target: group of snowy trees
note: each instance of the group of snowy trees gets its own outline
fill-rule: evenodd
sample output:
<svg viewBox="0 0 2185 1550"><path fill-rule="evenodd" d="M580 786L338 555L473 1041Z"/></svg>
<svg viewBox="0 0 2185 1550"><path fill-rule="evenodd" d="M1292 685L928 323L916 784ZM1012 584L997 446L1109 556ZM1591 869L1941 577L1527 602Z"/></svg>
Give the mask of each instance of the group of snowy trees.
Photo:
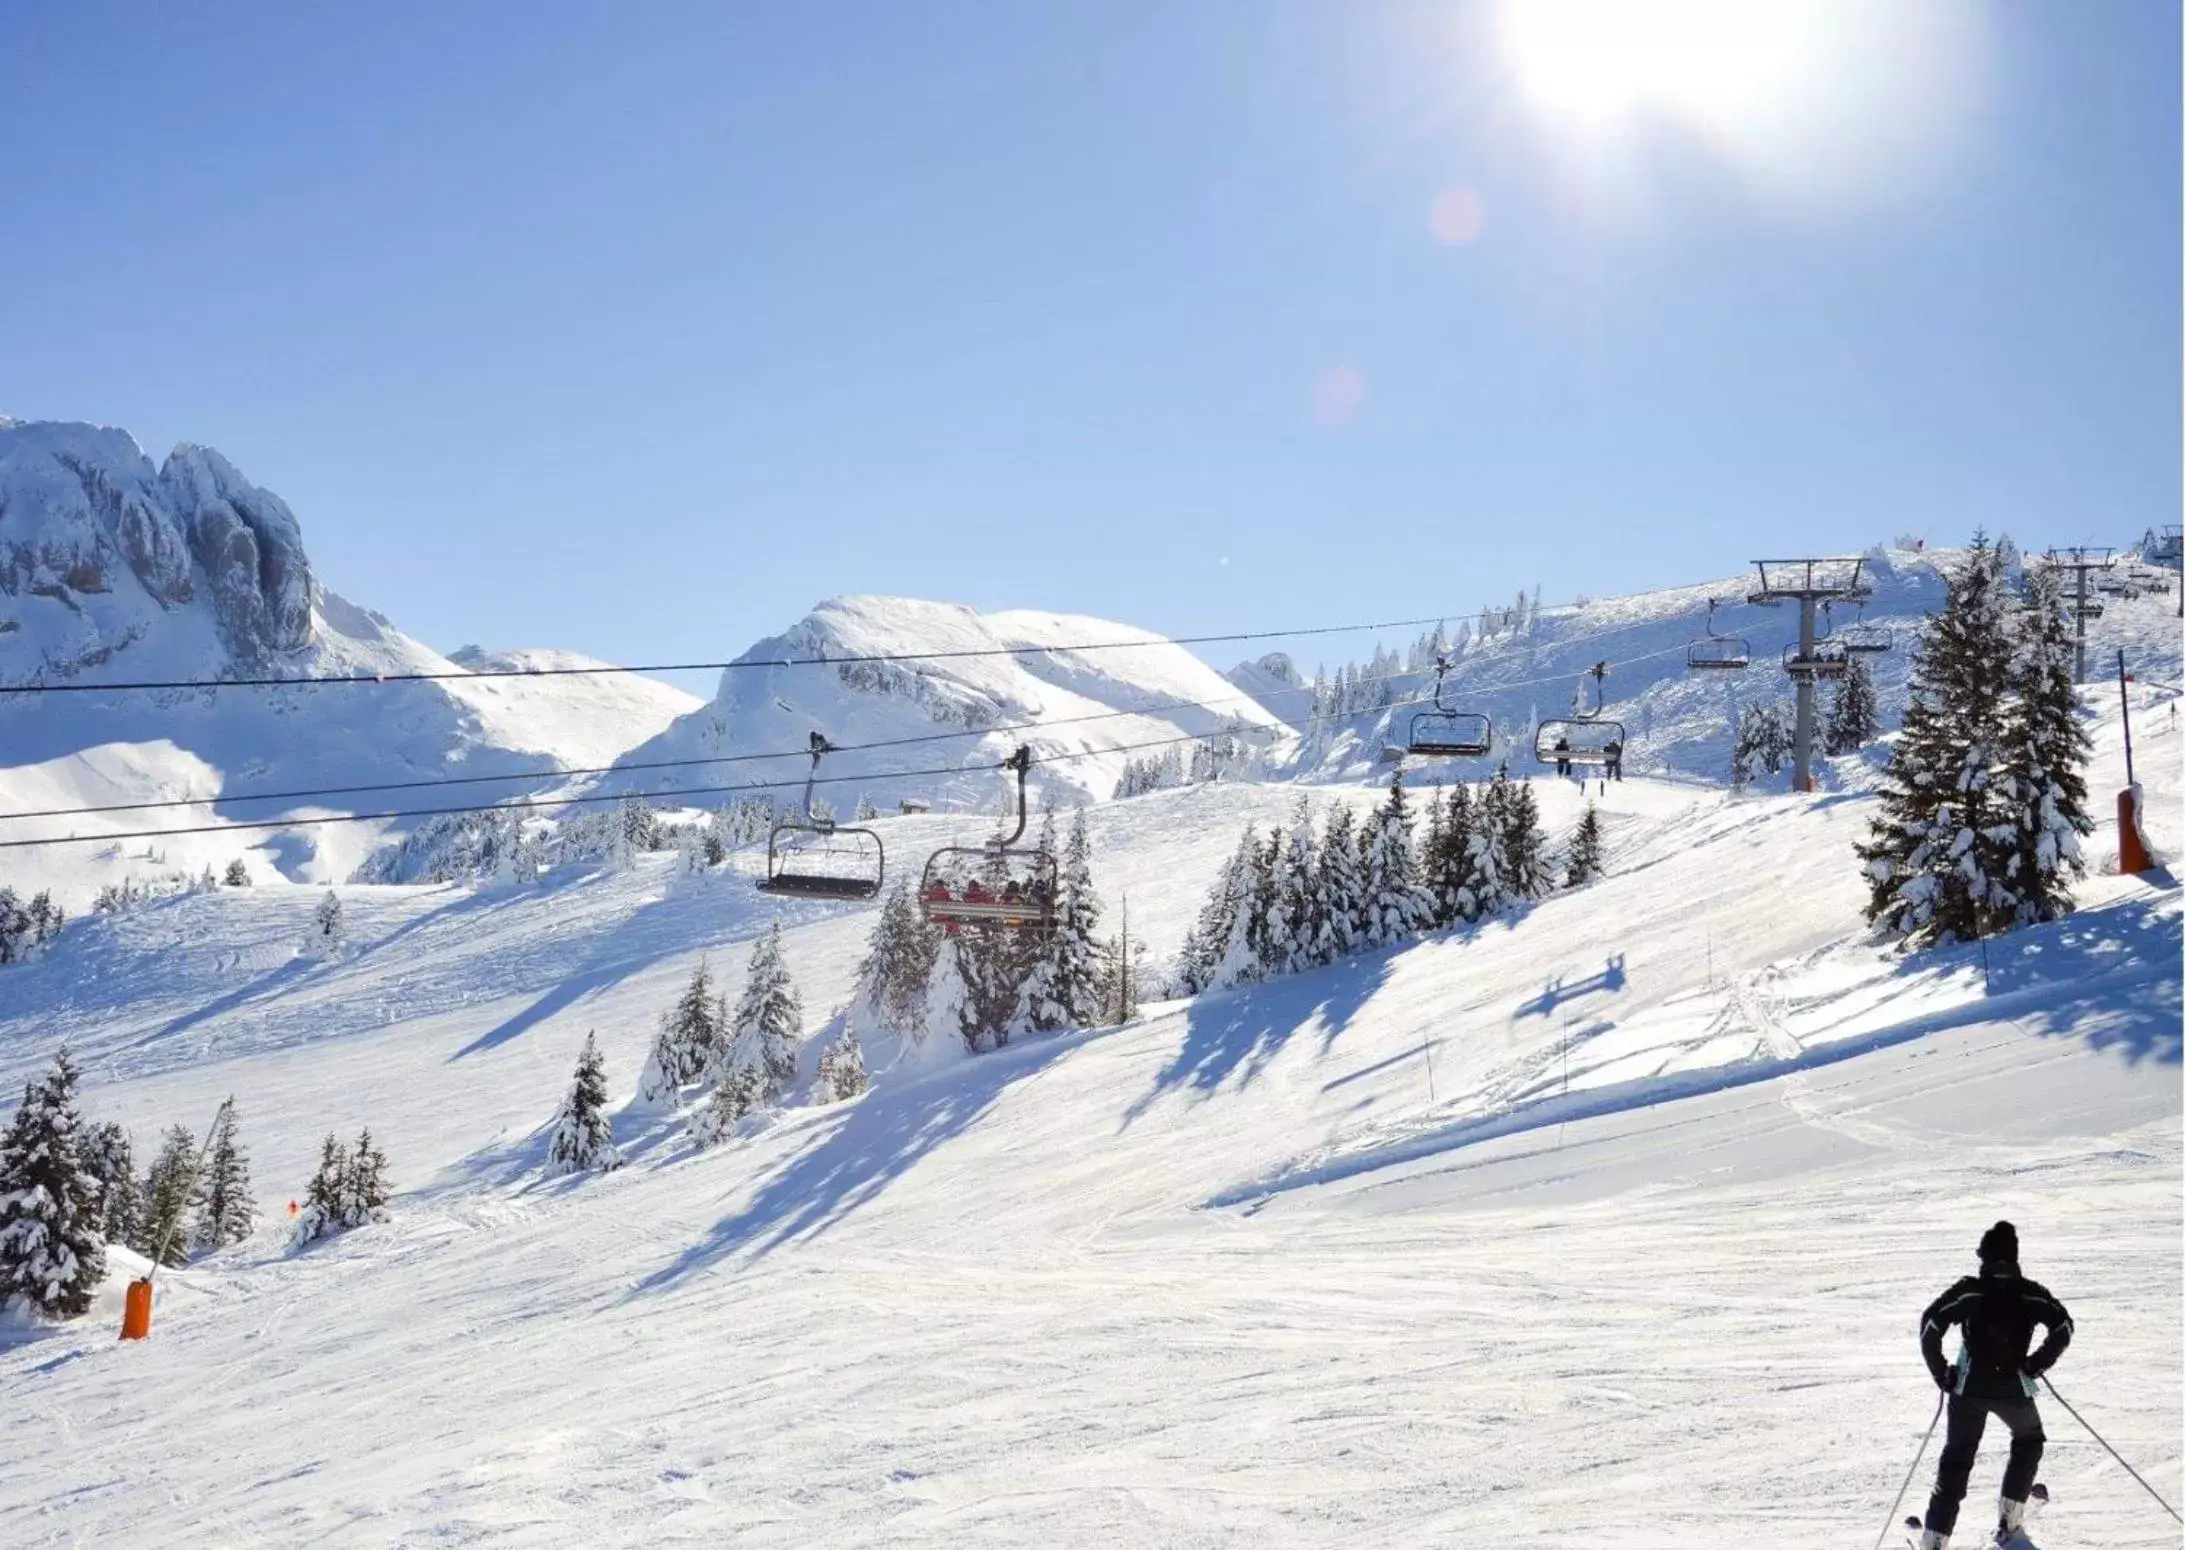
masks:
<svg viewBox="0 0 2185 1550"><path fill-rule="evenodd" d="M2059 578L2046 567L2027 567L2014 609L2008 579L2009 551L1978 536L1967 557L1950 576L1943 609L1925 625L1913 664L1908 704L1867 840L1858 850L1870 892L1866 918L1912 946L1967 941L2020 925L2058 919L2071 909L2069 883L2086 871L2081 840L2092 831L2083 772L2089 746L2072 685L2072 635Z"/></svg>
<svg viewBox="0 0 2185 1550"><path fill-rule="evenodd" d="M1290 823L1261 839L1251 825L1219 874L1181 950L1176 969L1177 987L1187 994L1294 973L1373 948L1392 946L1430 929L1480 919L1544 895L1557 885L1531 784L1510 779L1506 767L1477 789L1463 784L1435 790L1426 807L1423 834L1417 832L1400 764L1381 804L1359 821L1348 804L1336 803L1321 825L1301 800ZM1560 883L1581 887L1599 877L1603 864L1600 820L1591 805L1563 851Z"/></svg>
<svg viewBox="0 0 2185 1550"><path fill-rule="evenodd" d="M1262 767L1261 751L1239 732L1225 732L1193 742L1187 764L1181 745L1172 746L1160 754L1128 760L1114 790L1113 797L1119 800L1153 791L1231 779L1256 777Z"/></svg>
<svg viewBox="0 0 2185 1550"><path fill-rule="evenodd" d="M1779 775L1793 750L1794 735L1790 710L1782 702L1772 700L1744 706L1738 715L1734 730L1730 774L1732 786L1743 789L1760 774ZM1852 654L1837 685L1821 729L1822 750L1831 757L1852 753L1872 742L1879 730L1880 707L1872 675L1862 655Z"/></svg>
<svg viewBox="0 0 2185 1550"><path fill-rule="evenodd" d="M49 891L40 891L25 904L11 887L0 886L0 966L16 963L49 946L58 936L66 920L65 911L54 902Z"/></svg>
<svg viewBox="0 0 2185 1550"><path fill-rule="evenodd" d="M1007 1045L1016 1034L1096 1026L1121 1016L1120 948L1100 935L1103 911L1092 876L1092 848L1084 812L1080 808L1058 853L1053 812L1046 813L1034 849L1041 872L1052 866L1056 880L1054 929L1032 933L999 924L971 923L949 933L927 922L908 882L899 882L883 904L845 1023L847 1029L891 1033L912 1046L932 1039L959 1040L974 1054Z"/></svg>
<svg viewBox="0 0 2185 1550"><path fill-rule="evenodd" d="M329 1133L322 1143L322 1153L294 1228L294 1242L299 1246L388 1218L387 1160L367 1129L360 1133L352 1149L345 1152L335 1134Z"/></svg>
<svg viewBox="0 0 2185 1550"><path fill-rule="evenodd" d="M777 1105L795 1077L802 1026L802 1005L783 959L778 919L754 946L740 997L731 1013L725 994L717 993L709 964L702 960L676 1004L664 1014L640 1079L638 1099L646 1105L682 1107L698 1099L690 1130L702 1146L722 1139L748 1114Z"/></svg>
<svg viewBox="0 0 2185 1550"><path fill-rule="evenodd" d="M78 1067L64 1047L44 1076L26 1085L23 1101L0 1139L0 1307L14 1301L51 1318L82 1314L105 1273L105 1245L121 1244L169 1266L247 1240L256 1228L257 1212L233 1099L223 1105L208 1143L201 1147L186 1126L170 1129L146 1174L137 1176L128 1135L118 1124L86 1124L77 1107Z"/></svg>

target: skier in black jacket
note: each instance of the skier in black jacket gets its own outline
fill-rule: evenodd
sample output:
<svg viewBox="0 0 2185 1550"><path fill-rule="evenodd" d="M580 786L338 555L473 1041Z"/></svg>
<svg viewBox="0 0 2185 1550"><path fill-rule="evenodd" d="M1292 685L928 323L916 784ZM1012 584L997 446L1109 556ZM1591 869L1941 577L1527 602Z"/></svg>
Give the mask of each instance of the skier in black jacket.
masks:
<svg viewBox="0 0 2185 1550"><path fill-rule="evenodd" d="M2017 1232L2009 1221L1999 1221L1984 1234L1979 1243L1980 1274L1961 1279L1925 1310L1920 1327L1921 1352L1936 1383L1949 1396L1946 1436L1920 1543L1923 1550L1947 1550L1988 1416L1996 1416L2011 1430L2011 1451L2002 1483L1997 1543L2005 1542L2021 1525L2046 1440L2033 1399L2037 1380L2064 1353L2074 1330L2064 1306L2044 1288L2019 1274ZM1954 1323L1963 1332L1955 1365L1945 1364L1943 1335ZM2036 1324L2047 1330L2040 1347L2029 1352Z"/></svg>

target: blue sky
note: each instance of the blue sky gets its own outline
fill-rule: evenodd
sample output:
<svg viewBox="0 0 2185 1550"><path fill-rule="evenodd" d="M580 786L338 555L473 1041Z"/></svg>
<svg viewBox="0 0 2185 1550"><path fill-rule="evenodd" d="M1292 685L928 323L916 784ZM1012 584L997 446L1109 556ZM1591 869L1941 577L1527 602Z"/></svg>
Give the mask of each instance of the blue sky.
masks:
<svg viewBox="0 0 2185 1550"><path fill-rule="evenodd" d="M1093 4L156 6L20 0L0 11L0 131L11 148L0 291L0 413L124 424L156 455L183 438L217 446L296 507L323 580L439 646L557 644L624 660L727 656L834 592L878 591L1083 611L1183 633L1470 609L1537 583L1551 599L1722 575L1757 553L1843 550L1904 530L1952 541L1980 523L2033 542L2127 539L2180 503L2178 8L2139 0L1866 7L1875 16L1948 13L1958 25L1833 41L1750 93L1646 96L1607 118L1550 91L1495 5L1206 0L1187 6Z"/></svg>

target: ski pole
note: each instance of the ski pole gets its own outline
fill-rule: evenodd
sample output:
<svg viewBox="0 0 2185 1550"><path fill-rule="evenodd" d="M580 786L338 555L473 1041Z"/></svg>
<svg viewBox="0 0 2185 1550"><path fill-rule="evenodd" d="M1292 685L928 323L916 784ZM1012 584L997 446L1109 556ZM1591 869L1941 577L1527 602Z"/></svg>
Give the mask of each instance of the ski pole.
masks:
<svg viewBox="0 0 2185 1550"><path fill-rule="evenodd" d="M2050 1393L2089 1433L2164 1509L2174 1520L2185 1521L2173 1507L2097 1432L2044 1375L2041 1380Z"/></svg>
<svg viewBox="0 0 2185 1550"><path fill-rule="evenodd" d="M1942 1415L1946 1396L1938 1393L1935 1411L1903 1484L1890 1510L1882 1530L1876 1541L1875 1550L1881 1550L1891 1530L1897 1523L1897 1514Z"/></svg>

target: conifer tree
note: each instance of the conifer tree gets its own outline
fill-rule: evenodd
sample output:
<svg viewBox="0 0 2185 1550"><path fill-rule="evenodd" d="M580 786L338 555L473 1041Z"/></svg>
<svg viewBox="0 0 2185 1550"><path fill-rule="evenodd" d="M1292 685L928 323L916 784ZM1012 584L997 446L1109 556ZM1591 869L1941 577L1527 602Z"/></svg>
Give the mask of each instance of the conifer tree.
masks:
<svg viewBox="0 0 2185 1550"><path fill-rule="evenodd" d="M1427 884L1433 899L1435 924L1446 926L1467 918L1466 906L1472 875L1472 844L1478 817L1470 786L1460 782L1448 792L1439 833L1427 856Z"/></svg>
<svg viewBox="0 0 2185 1550"><path fill-rule="evenodd" d="M1601 877L1603 860L1600 822L1596 806L1589 802L1581 819L1574 830L1567 849L1563 886L1567 889L1582 888Z"/></svg>
<svg viewBox="0 0 2185 1550"><path fill-rule="evenodd" d="M1858 851L1869 887L1868 921L1913 946L1969 941L2013 922L2019 900L2008 884L2017 849L2017 813L1995 791L2012 654L2004 608L2001 569L1985 537L1977 537L1971 551L1949 577L1943 609L1926 623L1915 655L1903 727L1879 791L1880 811Z"/></svg>
<svg viewBox="0 0 2185 1550"><path fill-rule="evenodd" d="M593 1031L587 1031L570 1089L557 1112L547 1148L546 1171L549 1177L587 1171L611 1171L623 1161L613 1139L611 1122L606 1112L607 1090L603 1060Z"/></svg>
<svg viewBox="0 0 2185 1550"><path fill-rule="evenodd" d="M750 1074L754 1104L775 1105L795 1078L802 1027L802 1007L782 956L780 924L778 918L754 945L743 990L728 1033L727 1069Z"/></svg>
<svg viewBox="0 0 2185 1550"><path fill-rule="evenodd" d="M144 1207L136 1249L166 1265L177 1266L187 1262L189 1243L184 1228L202 1199L197 1166L199 1148L190 1129L177 1125L168 1131L150 1169L143 1189Z"/></svg>
<svg viewBox="0 0 2185 1550"><path fill-rule="evenodd" d="M26 1085L22 1102L0 1139L0 1310L15 1304L47 1318L71 1318L86 1312L106 1270L105 1247L100 1232L99 1184L82 1155L81 1120L76 1107L77 1067L64 1046L45 1076Z"/></svg>
<svg viewBox="0 0 2185 1550"><path fill-rule="evenodd" d="M725 1052L724 1017L708 961L702 958L674 1007L663 1015L640 1079L638 1097L641 1105L671 1104L681 1089L711 1074Z"/></svg>
<svg viewBox="0 0 2185 1550"><path fill-rule="evenodd" d="M1101 1013L1102 952L1098 932L1101 911L1091 878L1089 837L1083 807L1078 808L1063 852L1058 879L1055 928L1031 944L1030 965L1020 988L1016 1024L1036 1032L1096 1025Z"/></svg>
<svg viewBox="0 0 2185 1550"><path fill-rule="evenodd" d="M224 886L236 888L253 886L247 866L239 856L230 862L223 877Z"/></svg>
<svg viewBox="0 0 2185 1550"><path fill-rule="evenodd" d="M1853 652L1849 658L1844 676L1838 682L1824 730L1824 749L1831 757L1853 753L1873 740L1879 729L1879 705L1871 673L1863 656Z"/></svg>
<svg viewBox="0 0 2185 1550"><path fill-rule="evenodd" d="M132 1145L126 1132L118 1123L109 1122L92 1127L86 1134L83 1160L98 1182L100 1191L99 1232L106 1243L127 1245L135 1241L142 1204L139 1184L134 1169Z"/></svg>
<svg viewBox="0 0 2185 1550"><path fill-rule="evenodd" d="M1510 901L1506 839L1513 799L1506 765L1499 767L1475 804L1465 868L1465 880L1458 897L1458 915L1471 922L1500 911Z"/></svg>
<svg viewBox="0 0 2185 1550"><path fill-rule="evenodd" d="M325 959L340 958L346 946L347 935L341 900L330 888L314 908L311 926L307 934L305 952L309 956Z"/></svg>
<svg viewBox="0 0 2185 1550"><path fill-rule="evenodd" d="M1792 747L1792 733L1779 702L1769 701L1745 707L1739 718L1732 754L1731 778L1733 786L1740 788L1750 784L1757 773L1779 774Z"/></svg>
<svg viewBox="0 0 2185 1550"><path fill-rule="evenodd" d="M1407 940L1432 923L1431 897L1424 887L1412 837L1408 795L1403 784L1403 768L1399 761L1392 776L1386 798L1370 819L1365 849L1365 890L1367 906L1364 941L1367 946L1390 946Z"/></svg>
<svg viewBox="0 0 2185 1550"><path fill-rule="evenodd" d="M1543 896L1551 888L1543 833L1535 795L1529 780L1520 779L1511 786L1503 841L1508 895L1515 900L1529 900Z"/></svg>
<svg viewBox="0 0 2185 1550"><path fill-rule="evenodd" d="M2096 827L2086 809L2087 791L2083 773L2091 743L2080 721L2072 678L2074 643L2057 572L2044 566L2026 569L2021 608L2015 621L2010 704L2004 718L1997 797L2010 808L2013 831L2008 871L2017 924L2060 920L2072 910L2069 884L2086 873L2082 841Z"/></svg>
<svg viewBox="0 0 2185 1550"><path fill-rule="evenodd" d="M822 1102L839 1102L858 1096L867 1090L869 1082L861 1046L853 1028L845 1021L839 1036L822 1052L818 1072L817 1095Z"/></svg>
<svg viewBox="0 0 2185 1550"><path fill-rule="evenodd" d="M1244 860L1246 846L1242 846L1226 860L1217 875L1179 953L1176 972L1179 987L1185 995L1196 995L1220 983L1223 970L1231 956L1231 944L1246 924L1246 893L1249 875ZM1252 831L1246 829L1246 840L1249 845Z"/></svg>
<svg viewBox="0 0 2185 1550"><path fill-rule="evenodd" d="M1299 973L1313 965L1316 918L1316 883L1318 864L1310 802L1301 797L1296 805L1275 873L1275 919L1269 935L1274 956L1269 965L1270 974Z"/></svg>
<svg viewBox="0 0 2185 1550"><path fill-rule="evenodd" d="M387 1160L367 1129L360 1132L343 1177L345 1195L343 1220L346 1227L356 1227L387 1220L389 1192L385 1176Z"/></svg>
<svg viewBox="0 0 2185 1550"><path fill-rule="evenodd" d="M1312 944L1312 960L1317 964L1331 963L1360 950L1365 942L1367 906L1365 868L1354 811L1346 801L1333 802L1320 844L1314 903L1315 938Z"/></svg>
<svg viewBox="0 0 2185 1550"><path fill-rule="evenodd" d="M938 949L933 972L928 985L926 1030L918 1042L923 1046L956 1041L976 1053L982 1046L982 1038L969 982L964 971L963 954L967 937L960 932L943 936Z"/></svg>
<svg viewBox="0 0 2185 1550"><path fill-rule="evenodd" d="M344 1227L349 1192L347 1178L350 1160L334 1134L330 1133L323 1139L321 1159L307 1188L305 1201L296 1221L294 1241L298 1246L340 1232Z"/></svg>
<svg viewBox="0 0 2185 1550"><path fill-rule="evenodd" d="M913 1041L922 1033L925 1021L927 992L942 934L925 920L907 879L899 878L878 910L873 934L859 969L850 1009L850 1022L868 1032L890 1032Z"/></svg>
<svg viewBox="0 0 2185 1550"><path fill-rule="evenodd" d="M246 1241L255 1228L257 1208L250 1189L247 1155L238 1137L236 1109L231 1097L219 1113L205 1161L198 1205L191 1233L192 1249L201 1254Z"/></svg>

